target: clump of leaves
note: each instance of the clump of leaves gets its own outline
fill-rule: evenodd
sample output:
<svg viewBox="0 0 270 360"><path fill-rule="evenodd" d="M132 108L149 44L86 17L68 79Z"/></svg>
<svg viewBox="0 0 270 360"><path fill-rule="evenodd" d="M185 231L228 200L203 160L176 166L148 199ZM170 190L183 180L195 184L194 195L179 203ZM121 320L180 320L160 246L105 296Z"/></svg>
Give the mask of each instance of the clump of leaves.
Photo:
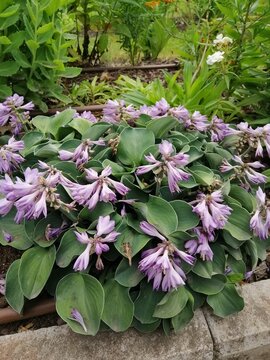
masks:
<svg viewBox="0 0 270 360"><path fill-rule="evenodd" d="M18 313L23 310L25 299L35 299L43 290L56 297L57 312L74 331L83 334L95 335L102 325L118 332L133 327L144 332L154 331L162 323L165 331L182 329L192 318L195 310L207 301L216 315L223 317L242 310L244 303L238 292L238 285L266 254L265 248L269 245L270 215L269 199L264 190L268 185L269 178L262 172L270 152L270 126L254 129L243 123L236 126L229 126L215 116L209 119L197 111L190 113L184 106L171 107L163 98L154 105L136 108L121 101L109 101L100 120L84 113L79 118L71 108L52 117L38 116L29 121L29 117L23 116L25 109L31 110L32 104L23 104L23 98L14 95L1 104L0 125L10 125L14 135L1 137L0 168L2 174L0 209L0 243L23 251L22 257L11 265L6 275L5 294L8 302Z"/></svg>

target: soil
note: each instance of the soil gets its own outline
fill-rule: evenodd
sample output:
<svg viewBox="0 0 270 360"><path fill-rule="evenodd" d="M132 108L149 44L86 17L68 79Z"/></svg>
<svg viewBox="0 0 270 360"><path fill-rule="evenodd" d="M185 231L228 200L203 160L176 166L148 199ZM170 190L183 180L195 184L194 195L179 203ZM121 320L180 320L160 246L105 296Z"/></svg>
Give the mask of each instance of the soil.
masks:
<svg viewBox="0 0 270 360"><path fill-rule="evenodd" d="M56 313L33 318L2 325L0 325L0 336L26 331L30 331L46 327L62 325L65 323ZM0 276L3 276L12 262L17 259L21 256L21 252L8 246L4 247L0 245ZM243 284L270 278L270 249L265 261L261 262L254 271L252 276L245 282L241 283ZM0 308L8 306L4 296L0 296Z"/></svg>
<svg viewBox="0 0 270 360"><path fill-rule="evenodd" d="M21 257L21 252L9 246L5 246L5 247L0 245L0 276L5 274L7 271L10 264L17 259Z"/></svg>
<svg viewBox="0 0 270 360"><path fill-rule="evenodd" d="M143 82L149 83L157 78L163 81L164 79L164 71L172 73L176 70L157 69L153 69L145 71L146 70L135 70L125 69L127 70L105 71L100 73L90 72L82 72L78 77L71 79L65 79L64 81L65 85L69 88L75 83L79 83L84 80L88 80L91 81L96 75L98 78L98 80L107 82L109 84L114 85L115 80L117 80L121 74L122 75L128 76L134 79L139 78Z"/></svg>
<svg viewBox="0 0 270 360"><path fill-rule="evenodd" d="M39 329L53 326L62 325L64 324L64 322L56 313L54 314L42 315L42 316L24 320L2 325L0 325L0 336L2 336L27 331L31 331Z"/></svg>

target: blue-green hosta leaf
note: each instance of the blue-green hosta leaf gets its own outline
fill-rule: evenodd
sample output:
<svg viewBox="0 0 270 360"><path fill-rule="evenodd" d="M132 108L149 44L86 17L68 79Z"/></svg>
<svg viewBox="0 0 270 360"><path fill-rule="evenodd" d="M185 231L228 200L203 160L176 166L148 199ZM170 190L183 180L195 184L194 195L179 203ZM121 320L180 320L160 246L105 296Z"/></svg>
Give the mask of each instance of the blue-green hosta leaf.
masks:
<svg viewBox="0 0 270 360"><path fill-rule="evenodd" d="M59 315L71 328L74 332L85 335L94 335L98 332L102 314L104 307L104 291L101 285L97 279L87 274L77 273L73 273L65 276L58 284L56 291L56 309ZM71 314L74 309L81 315L85 329L79 322L74 320Z"/></svg>
<svg viewBox="0 0 270 360"><path fill-rule="evenodd" d="M240 202L241 204L248 212L252 212L253 210L256 206L256 201L254 197L249 193L241 187L237 185L233 184L232 183L231 188L229 195L233 198Z"/></svg>
<svg viewBox="0 0 270 360"><path fill-rule="evenodd" d="M192 290L201 293L208 295L211 295L219 293L224 287L226 283L226 278L225 276L220 274L212 276L212 278L210 279L201 277L195 274L189 274L188 281L188 283Z"/></svg>
<svg viewBox="0 0 270 360"><path fill-rule="evenodd" d="M113 331L119 332L127 330L130 326L132 322L134 311L134 305L130 297L129 293L129 289L121 285L115 280L111 279L105 283L104 287L105 297L104 309L102 315L102 319Z"/></svg>
<svg viewBox="0 0 270 360"><path fill-rule="evenodd" d="M77 239L74 230L68 230L63 236L59 247L57 251L56 258L56 262L59 267L63 268L68 266L74 258L75 257L81 254L85 249L85 245L80 243Z"/></svg>
<svg viewBox="0 0 270 360"><path fill-rule="evenodd" d="M214 243L212 244L211 245L211 250L212 250L214 255L212 265L214 274L215 273L224 274L225 268L225 264L226 260L224 248L220 245L218 243Z"/></svg>
<svg viewBox="0 0 270 360"><path fill-rule="evenodd" d="M156 227L160 232L166 236L172 233L177 230L178 224L178 218L176 212L171 204L163 199L156 196L150 196L149 202L145 204L145 212L142 213L146 218L148 222Z"/></svg>
<svg viewBox="0 0 270 360"><path fill-rule="evenodd" d="M180 200L174 200L176 201L171 201L170 204L174 209L177 215L178 219L178 226L177 230L184 231L191 229L197 226L199 222L199 218L198 217L192 210L192 206L187 203L187 202Z"/></svg>
<svg viewBox="0 0 270 360"><path fill-rule="evenodd" d="M127 127L122 131L120 135L119 144L117 150L117 157L123 164L128 165L132 165L134 164L139 165L142 159L144 151L150 146L155 144L155 137L152 131L142 128L135 128Z"/></svg>
<svg viewBox="0 0 270 360"><path fill-rule="evenodd" d="M159 326L161 322L161 320L160 319L153 323L149 324L143 324L138 320L135 318L134 318L132 323L132 327L134 327L134 328L142 333L149 333L155 331Z"/></svg>
<svg viewBox="0 0 270 360"><path fill-rule="evenodd" d="M46 237L46 231L47 227L54 228L60 228L63 222L62 218L56 213L52 213L47 216L47 217L40 220L35 227L34 232L33 239L35 243L42 247L48 247L50 246L56 241L57 237L53 238L49 240Z"/></svg>
<svg viewBox="0 0 270 360"><path fill-rule="evenodd" d="M193 307L191 302L188 302L181 312L172 318L172 325L174 329L175 332L182 330L192 319L194 315Z"/></svg>
<svg viewBox="0 0 270 360"><path fill-rule="evenodd" d="M121 233L120 234L117 238L116 242L114 244L117 250L125 257L130 259L140 251L149 242L151 238L147 235L143 234L140 234L130 227L123 227L123 229L121 228L117 230Z"/></svg>
<svg viewBox="0 0 270 360"><path fill-rule="evenodd" d="M211 261L204 261L200 259L199 258L196 262L195 266L192 268L192 272L204 278L206 278L211 279L213 272L213 265Z"/></svg>
<svg viewBox="0 0 270 360"><path fill-rule="evenodd" d="M198 184L206 185L208 186L212 184L215 178L215 176L211 169L203 165L193 165L189 170L195 179Z"/></svg>
<svg viewBox="0 0 270 360"><path fill-rule="evenodd" d="M105 132L112 127L112 124L105 123L99 122L101 123L96 123L94 124L87 130L82 134L82 139L86 139L88 138L91 140L97 140L101 137L104 136Z"/></svg>
<svg viewBox="0 0 270 360"><path fill-rule="evenodd" d="M132 259L132 263L130 265L128 259L124 258L123 258L119 264L115 272L115 280L121 285L127 287L133 287L138 285L145 275L141 272L139 271L138 267L138 263L139 262L134 259Z"/></svg>
<svg viewBox="0 0 270 360"><path fill-rule="evenodd" d="M226 230L235 238L240 241L247 240L251 238L252 234L250 230L250 215L247 210L241 207L236 204L231 203L230 206L233 210L224 228Z"/></svg>
<svg viewBox="0 0 270 360"><path fill-rule="evenodd" d="M40 132L36 131L31 131L30 133L26 133L23 137L22 140L24 143L24 150L22 151L22 155L25 156L26 156L32 152L33 152L33 146L37 144L42 140L44 139L44 135Z"/></svg>
<svg viewBox="0 0 270 360"><path fill-rule="evenodd" d="M27 231L26 226L24 223L18 224L15 223L14 219L16 212L15 210L12 210L5 216L0 217L0 244L4 246L8 245L13 247L19 250L25 250L32 246L33 243L30 235ZM5 239L4 235L6 234L4 233L10 234L13 238L12 242L8 243ZM28 221L27 223L28 227L30 224Z"/></svg>
<svg viewBox="0 0 270 360"><path fill-rule="evenodd" d="M147 129L152 131L154 134L156 138L163 138L168 132L179 124L179 123L175 118L171 117L164 117L160 119L154 119L149 122L148 122L146 127Z"/></svg>
<svg viewBox="0 0 270 360"><path fill-rule="evenodd" d="M22 311L24 304L24 296L21 290L20 286L18 273L19 273L20 260L15 260L10 266L7 272L6 277L5 293L5 297L8 303L15 311L19 313Z"/></svg>
<svg viewBox="0 0 270 360"><path fill-rule="evenodd" d="M153 289L152 284L144 282L143 283L142 281L139 295L134 304L135 305L135 309L134 314L135 318L139 320L142 324L149 324L156 323L157 319L157 318L153 317L154 312L157 304L164 296L164 293L159 291L153 291Z"/></svg>
<svg viewBox="0 0 270 360"><path fill-rule="evenodd" d="M79 218L83 220L88 221L88 223L91 223L97 220L101 216L106 216L111 214L115 211L114 210L112 203L99 202L93 211L91 211L87 208L83 208L80 212L79 214Z"/></svg>
<svg viewBox="0 0 270 360"><path fill-rule="evenodd" d="M83 118L76 118L72 120L68 125L79 132L81 135L85 134L88 130L89 132L92 125L92 123L90 121Z"/></svg>
<svg viewBox="0 0 270 360"><path fill-rule="evenodd" d="M32 299L38 296L44 287L50 275L52 268L54 264L56 255L56 250L54 245L49 248L34 247L29 249L22 255L20 263L19 272L19 280L21 289L25 297L29 299Z"/></svg>
<svg viewBox="0 0 270 360"><path fill-rule="evenodd" d="M162 299L157 305L154 312L153 316L155 317L162 318L164 319L173 317L180 313L184 308L188 302L189 296L188 292L184 286L181 286L174 290L173 290L165 295Z"/></svg>
<svg viewBox="0 0 270 360"><path fill-rule="evenodd" d="M232 314L236 313L240 311L244 308L244 302L243 298L239 295L235 287L235 285L231 284L226 284L222 291L214 295L211 295L207 297L207 302L211 307L213 310L214 314L221 317L225 317Z"/></svg>
<svg viewBox="0 0 270 360"><path fill-rule="evenodd" d="M75 112L75 110L69 109L67 109L56 115L51 117L41 116L36 116L36 117L32 119L32 124L39 130L44 134L51 134L55 137L57 137L57 133L59 132L60 128L66 125L73 119Z"/></svg>

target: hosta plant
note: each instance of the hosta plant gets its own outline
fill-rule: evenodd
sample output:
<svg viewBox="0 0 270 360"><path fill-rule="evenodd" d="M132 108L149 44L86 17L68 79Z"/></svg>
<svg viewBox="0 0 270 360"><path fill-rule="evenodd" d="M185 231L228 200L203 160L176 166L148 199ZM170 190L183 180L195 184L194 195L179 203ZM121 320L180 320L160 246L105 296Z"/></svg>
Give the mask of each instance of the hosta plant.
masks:
<svg viewBox="0 0 270 360"><path fill-rule="evenodd" d="M77 114L73 109L68 109L51 117L39 116L30 119L31 103L24 104L23 99L15 94L0 105L0 125L6 127L7 133L1 137L0 168L2 175L0 186L2 197L0 201L0 241L3 246L11 246L21 251L21 258L12 263L1 286L8 302L17 312L22 312L26 299L33 299L46 292L55 297L57 312L75 332L92 335L109 328L117 332L133 327L143 332L150 332L162 325L165 333L182 329L193 317L196 309L207 303L216 315L223 317L242 310L244 305L239 285L265 256L265 248L269 245L270 207L267 191L268 171L264 172L270 153L270 126L253 129L245 123L231 127L215 116L209 119L197 111L191 113L181 105L173 108L163 99L152 106L143 106L137 109L120 101L109 101L99 119L90 113Z"/></svg>

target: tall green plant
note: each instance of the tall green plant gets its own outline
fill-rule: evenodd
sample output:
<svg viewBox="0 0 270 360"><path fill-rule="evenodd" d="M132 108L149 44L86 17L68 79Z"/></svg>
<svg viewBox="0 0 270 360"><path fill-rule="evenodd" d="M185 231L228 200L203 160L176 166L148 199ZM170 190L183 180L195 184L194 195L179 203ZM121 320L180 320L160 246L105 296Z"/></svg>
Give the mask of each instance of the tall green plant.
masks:
<svg viewBox="0 0 270 360"><path fill-rule="evenodd" d="M133 65L140 60L142 53L149 58L155 59L166 44L170 36L167 27L167 22L166 15L168 4L161 2L156 6L147 6L147 4L151 4L151 2L146 2L143 0L133 1L119 0L116 7L117 19L114 29L119 36L121 47L128 52L130 60Z"/></svg>
<svg viewBox="0 0 270 360"><path fill-rule="evenodd" d="M115 15L115 8L118 0L108 0L104 1L94 0L76 0L72 6L75 15L77 38L77 47L78 53L82 56L82 60L88 60L89 64L95 65L99 64L102 56L108 49L109 38L108 37L108 32L112 25L113 19Z"/></svg>
<svg viewBox="0 0 270 360"><path fill-rule="evenodd" d="M46 105L42 100L45 98L55 98L67 103L70 100L62 94L62 89L57 80L61 77L72 77L77 76L80 72L79 68L64 66L70 59L68 56L68 47L73 43L73 39L67 32L69 29L63 21L62 14L66 5L71 1L69 0L32 0L22 1L3 0L0 5L0 97L4 97L14 91L31 98L44 110L46 110Z"/></svg>

